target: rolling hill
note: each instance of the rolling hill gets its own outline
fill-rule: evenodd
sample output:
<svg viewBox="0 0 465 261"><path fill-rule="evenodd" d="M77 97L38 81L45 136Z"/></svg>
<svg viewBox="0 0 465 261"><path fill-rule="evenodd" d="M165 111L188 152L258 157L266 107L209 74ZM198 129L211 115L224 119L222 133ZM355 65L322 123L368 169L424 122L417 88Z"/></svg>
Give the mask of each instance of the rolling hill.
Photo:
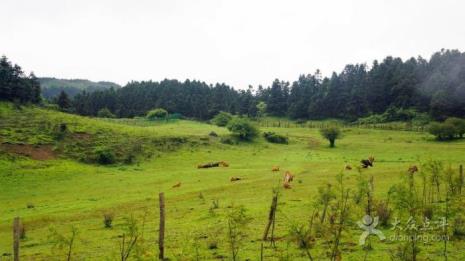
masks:
<svg viewBox="0 0 465 261"><path fill-rule="evenodd" d="M68 96L72 97L79 93L83 91L91 92L113 88L117 89L122 87L116 83L104 81L95 82L83 79L59 79L47 77L43 77L39 79L42 91L42 96L47 99L55 98L63 89L68 95Z"/></svg>
<svg viewBox="0 0 465 261"><path fill-rule="evenodd" d="M21 258L27 260L50 260L67 255L61 250L54 247L53 235L69 236L72 226L79 231L73 255L76 260L117 260L122 234L127 233L128 224L134 221L142 235L132 256L145 260L153 260L157 256L158 218L158 192L165 192L167 225L165 247L167 256L173 260L211 260L226 259L231 255L228 240L228 221L236 209L243 210L247 218L247 233L241 236L240 252L241 260L258 260L262 235L267 219L273 189L280 189L275 231L276 247L264 243L264 260L307 260L289 232L294 227L305 226L319 204L320 188L332 184L337 188L337 177L342 173L343 184L351 189L350 216L343 234L341 249L346 260L361 260L368 253L357 243L362 232L356 223L364 214L365 201L356 203L357 193L368 177L373 177L375 202L384 202L392 185L405 184L406 170L413 165L419 166L420 172L416 179L420 196L422 175L428 173L422 165L433 158L453 167L455 176L458 165L463 163L464 140L445 143L438 142L427 132L364 129L355 127L343 128L344 138L337 142L336 148L330 149L315 127L261 127L261 131L272 131L289 137L289 144L271 144L260 138L254 141L230 145L221 143L221 139L229 134L225 128L194 121L149 122L144 119L102 119L72 115L38 107L23 106L19 109L10 103L0 103L0 210L0 253L10 256L12 243L11 224L14 217L20 216L25 228L25 235L21 242ZM325 260L332 241L331 222L317 223L317 236L310 252L321 260ZM375 236L371 240L370 260L390 260L390 254L404 243L396 241L381 242ZM428 256L438 260L442 254L442 241L431 241L421 247L419 258L425 261ZM450 260L464 260L463 240L455 240L448 248ZM281 189L282 175L287 169L296 176L291 189ZM115 163L95 161L94 155L100 155L103 147L114 153ZM373 168L356 170L359 160L372 154L376 159ZM229 167L198 169L197 164L221 160L228 161ZM434 222L440 217L444 201L435 202ZM390 239L394 234L390 226L379 227ZM104 227L104 216L112 216L112 227ZM449 208L460 209L463 195ZM394 202L392 206L391 222L399 211ZM272 166L280 166L281 171L271 172ZM337 198L330 207L330 213L334 212ZM130 154L136 156L134 161L127 161ZM230 182L231 177L240 177L238 181ZM347 164L353 166L352 171L345 168ZM440 191L446 191L443 182ZM405 222L407 216L399 216ZM218 135L208 135L213 131Z"/></svg>

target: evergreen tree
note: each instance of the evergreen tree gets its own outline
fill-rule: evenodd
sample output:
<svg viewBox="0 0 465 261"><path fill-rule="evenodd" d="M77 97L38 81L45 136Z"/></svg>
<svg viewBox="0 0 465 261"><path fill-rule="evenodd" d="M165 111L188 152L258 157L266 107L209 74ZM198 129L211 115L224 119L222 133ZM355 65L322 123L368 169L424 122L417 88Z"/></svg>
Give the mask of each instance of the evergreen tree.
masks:
<svg viewBox="0 0 465 261"><path fill-rule="evenodd" d="M60 109L63 110L68 110L71 106L71 102L66 93L67 92L61 91L60 95L58 97L56 102Z"/></svg>

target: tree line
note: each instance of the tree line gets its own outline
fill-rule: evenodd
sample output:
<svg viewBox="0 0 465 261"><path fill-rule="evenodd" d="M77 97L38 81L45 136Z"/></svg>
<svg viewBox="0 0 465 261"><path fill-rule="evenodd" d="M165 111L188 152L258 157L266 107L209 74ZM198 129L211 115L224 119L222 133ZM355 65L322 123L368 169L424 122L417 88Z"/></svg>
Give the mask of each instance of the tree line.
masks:
<svg viewBox="0 0 465 261"><path fill-rule="evenodd" d="M397 117L390 117L400 111L409 117L417 112L427 114L435 119L442 120L448 117L465 117L465 54L457 50L442 50L433 54L429 60L421 57L404 60L389 56L381 61L374 60L371 65L363 64L349 64L339 73L334 72L330 77L323 77L318 69L314 74L301 75L297 80L291 83L277 79L268 87L258 86L257 88L237 89L223 83L211 84L194 80L133 81L121 88L90 92L83 92L71 98L67 98L65 93L60 93L63 109L82 115L97 116L99 111L105 108L118 117L126 117L143 116L148 111L154 108L164 108L170 113L179 113L186 117L204 120L210 119L221 111L252 117L262 113L256 107L265 104L267 115L288 117L295 119L314 119L337 118L351 121L372 115L383 115L390 120ZM33 76L28 77L13 71L12 75L22 75L22 79L28 79L21 86L10 84L6 92L2 83L2 98L6 93L8 101L14 99L18 93L28 89L23 86L35 86ZM2 76L6 68L18 68L2 58ZM37 88L27 94L37 98ZM13 82L3 76L1 81Z"/></svg>
<svg viewBox="0 0 465 261"><path fill-rule="evenodd" d="M0 59L0 100L5 100L17 103L39 103L41 100L41 93L40 84L36 76L32 73L26 75L22 70L20 66L13 64L3 55Z"/></svg>
<svg viewBox="0 0 465 261"><path fill-rule="evenodd" d="M440 50L428 60L421 57L404 60L388 56L381 62L375 61L369 66L365 64L351 64L346 66L341 73L334 73L329 77L323 77L319 71L312 74L302 75L295 81L291 83L277 79L268 87L259 86L255 88L250 86L245 90L237 90L225 84L209 85L203 82L187 80L183 82L174 80L131 82L121 89L78 94L73 101L73 109L76 113L86 115L96 115L100 109L107 108L119 117L130 117L144 115L149 109L161 107L188 117L204 120L211 118L221 111L253 117L258 116L257 103L266 102L266 112L273 116L285 116L295 119L312 119L335 118L350 120L400 109L407 109L427 113L436 119L444 119L451 116L465 117L465 54L455 50Z"/></svg>

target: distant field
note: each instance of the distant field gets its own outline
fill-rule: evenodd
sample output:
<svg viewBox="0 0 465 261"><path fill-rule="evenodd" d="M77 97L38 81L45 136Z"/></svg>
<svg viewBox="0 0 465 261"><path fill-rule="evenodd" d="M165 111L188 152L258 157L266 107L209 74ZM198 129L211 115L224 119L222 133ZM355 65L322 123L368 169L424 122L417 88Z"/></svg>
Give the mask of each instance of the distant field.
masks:
<svg viewBox="0 0 465 261"><path fill-rule="evenodd" d="M77 260L118 260L119 236L123 233L125 218L132 215L141 223L145 216L144 237L137 250L138 260L154 260L157 255L158 221L158 192L164 192L166 199L166 255L172 260L202 260L227 259L230 255L226 239L227 226L226 215L233 208L242 205L251 219L239 256L241 260L259 260L261 239L267 218L272 196L272 188L281 187L282 175L286 169L296 175L291 190L280 190L275 236L278 238L275 249L265 243L264 260L306 260L304 253L292 242L285 240L292 223L308 224L319 186L336 182L336 175L343 171L345 185L355 187L358 175L355 168L361 160L371 155L375 157L374 167L362 170L362 175L374 177L375 197L384 199L391 185L401 182L401 177L411 165L420 165L430 159L440 160L454 168L465 162L465 141L437 143L428 133L421 132L343 128L344 137L336 142L336 148L330 149L316 128L261 127L262 131L272 131L288 136L290 143L286 145L269 144L262 138L250 143L228 145L218 142L221 136L228 135L227 129L199 122L180 120L164 123L134 122L130 120L101 120L27 107L18 112L8 104L0 104L0 142L12 144L50 145L54 155L49 160L35 160L14 154L4 144L0 156L0 255L12 252L11 224L14 217L20 216L25 224L26 238L20 242L23 260L63 260L63 254L55 249L48 236L52 227L65 234L74 226L78 229L79 235L75 250ZM93 143L122 149L136 142L141 142L144 153L136 163L105 166L81 162L73 156L87 153L69 147L83 145L77 141L84 138L88 135ZM355 222L363 217L363 209L355 204L351 211L351 219L348 224L349 230L343 234L343 260L362 260L367 252L357 245L361 231ZM368 260L390 260L388 250L397 247L393 242L379 242L377 238L372 238L373 250L368 252ZM421 246L420 260L442 260L440 242ZM449 243L449 260L465 260L464 242L455 240ZM51 135L52 125L67 122L71 137L58 142ZM231 165L226 168L196 169L198 163L225 160ZM175 147L168 140L162 148L155 148L152 140L172 137L186 137ZM318 260L326 260L325 252L328 248L321 239L311 251ZM103 228L103 213L114 213L113 229ZM273 166L280 166L280 173L270 171ZM240 177L241 181L229 182L231 176ZM352 170L343 170L346 164L354 166ZM213 131L220 137L214 137L207 135ZM218 202L218 208L212 208L213 201ZM387 235L392 233L387 227L384 231ZM179 181L182 186L172 188ZM10 260L6 254L1 260Z"/></svg>

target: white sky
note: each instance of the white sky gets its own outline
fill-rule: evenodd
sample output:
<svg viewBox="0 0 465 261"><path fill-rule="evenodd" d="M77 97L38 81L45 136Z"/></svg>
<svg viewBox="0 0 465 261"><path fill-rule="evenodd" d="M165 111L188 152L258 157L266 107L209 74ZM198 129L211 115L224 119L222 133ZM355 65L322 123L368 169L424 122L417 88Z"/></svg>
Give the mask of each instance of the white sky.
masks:
<svg viewBox="0 0 465 261"><path fill-rule="evenodd" d="M403 58L420 55L427 58L435 51L445 48L465 50L465 1L455 0L307 0L303 1L291 0L284 1L260 0L99 0L0 0L0 52L28 72L33 71L39 76L50 76L60 78L80 78L112 81L123 84L131 80L196 79L209 83L224 82L238 88L245 88L249 85L268 85L276 78L293 82L300 74L312 73L319 67L325 75L330 75L332 71L339 71L348 63L371 63L373 59L381 59L388 55L399 56Z"/></svg>

